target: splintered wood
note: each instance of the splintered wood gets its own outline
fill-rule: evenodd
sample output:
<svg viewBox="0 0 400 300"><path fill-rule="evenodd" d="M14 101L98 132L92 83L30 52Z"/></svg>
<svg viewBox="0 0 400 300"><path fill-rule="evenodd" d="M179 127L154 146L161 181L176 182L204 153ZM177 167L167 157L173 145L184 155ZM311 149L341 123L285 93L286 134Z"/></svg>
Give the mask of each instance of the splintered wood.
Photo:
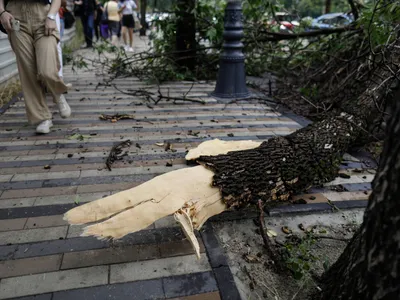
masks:
<svg viewBox="0 0 400 300"><path fill-rule="evenodd" d="M200 247L194 232L200 229L209 218L222 212L227 209L221 198L220 189L211 185L214 173L203 166L197 166L192 168L176 170L159 176L134 188L100 199L72 209L65 214L64 219L73 225L100 222L85 228L82 236L95 236L101 239L113 238L118 239L126 235L146 228L158 220L169 215L173 215L193 247L198 257L200 257ZM188 152L187 159L195 159L203 155L215 155L232 151L248 149L252 146L256 147L261 143L252 141L244 142L224 142L215 140L200 144L198 148Z"/></svg>

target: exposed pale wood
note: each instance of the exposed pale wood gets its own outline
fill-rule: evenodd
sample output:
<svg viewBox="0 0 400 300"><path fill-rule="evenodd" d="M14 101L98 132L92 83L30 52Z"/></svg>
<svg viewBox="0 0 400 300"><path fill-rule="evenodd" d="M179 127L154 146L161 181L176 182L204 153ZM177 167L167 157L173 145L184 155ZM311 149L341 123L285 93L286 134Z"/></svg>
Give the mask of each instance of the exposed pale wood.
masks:
<svg viewBox="0 0 400 300"><path fill-rule="evenodd" d="M186 156L186 160L194 160L202 156L214 156L222 154L227 154L228 152L235 151L251 149L255 148L261 145L262 142L248 140L246 141L224 141L217 139L212 140L201 143L198 147L190 150Z"/></svg>
<svg viewBox="0 0 400 300"><path fill-rule="evenodd" d="M177 170L157 177L137 187L116 194L75 208L66 213L64 217L70 224L83 224L95 222L109 218L108 220L86 227L82 236L88 236L92 235L102 239L111 238L117 239L129 234L146 228L157 220L169 215L174 214L197 253L199 254L199 246L193 231L201 227L208 218L225 210L226 206L222 201L218 188L211 186L213 172L201 166Z"/></svg>

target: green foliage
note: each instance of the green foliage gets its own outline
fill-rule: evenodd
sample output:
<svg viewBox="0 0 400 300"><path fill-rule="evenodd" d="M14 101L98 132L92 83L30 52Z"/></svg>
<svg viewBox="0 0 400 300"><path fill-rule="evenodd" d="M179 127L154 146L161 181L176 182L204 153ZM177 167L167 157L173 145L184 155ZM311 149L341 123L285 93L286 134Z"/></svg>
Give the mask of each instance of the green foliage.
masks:
<svg viewBox="0 0 400 300"><path fill-rule="evenodd" d="M371 43L371 47L375 47L379 45L382 45L395 39L396 37L393 31L394 25L399 23L400 17L400 12L399 1L392 1L392 3L388 3L385 1L376 1L376 3L371 3L367 5L358 21L358 25L363 28L368 35Z"/></svg>
<svg viewBox="0 0 400 300"><path fill-rule="evenodd" d="M79 49L82 44L84 40L83 28L82 23L78 21L79 22L75 22L75 34L71 41L70 41L66 44L64 44L62 48L63 64L65 65L69 64L74 61L73 53L74 51Z"/></svg>
<svg viewBox="0 0 400 300"><path fill-rule="evenodd" d="M292 273L294 278L298 280L302 279L310 270L313 263L319 259L312 254L312 247L316 241L312 234L308 233L304 238L300 238L296 237L290 241L286 242L283 255L283 258L287 267Z"/></svg>

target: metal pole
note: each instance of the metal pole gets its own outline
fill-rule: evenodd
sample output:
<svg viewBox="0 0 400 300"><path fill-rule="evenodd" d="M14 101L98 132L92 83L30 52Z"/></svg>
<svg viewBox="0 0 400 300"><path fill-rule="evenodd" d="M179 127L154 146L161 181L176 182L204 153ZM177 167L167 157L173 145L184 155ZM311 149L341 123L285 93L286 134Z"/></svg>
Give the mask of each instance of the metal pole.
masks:
<svg viewBox="0 0 400 300"><path fill-rule="evenodd" d="M212 95L219 98L227 98L231 99L244 98L250 96L246 86L245 57L242 50L244 44L240 41L243 37L243 20L241 2L239 1L228 1L225 12L224 27L224 31L223 35L224 39L223 50L220 57L219 69L216 87Z"/></svg>

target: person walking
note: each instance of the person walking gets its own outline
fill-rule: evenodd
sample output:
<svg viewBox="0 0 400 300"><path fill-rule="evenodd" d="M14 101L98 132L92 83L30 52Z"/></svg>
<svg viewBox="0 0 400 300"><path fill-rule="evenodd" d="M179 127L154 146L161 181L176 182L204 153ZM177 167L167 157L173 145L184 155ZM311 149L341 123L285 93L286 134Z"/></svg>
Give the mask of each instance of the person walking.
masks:
<svg viewBox="0 0 400 300"><path fill-rule="evenodd" d="M137 6L134 0L120 0L119 5L119 10L121 11L122 15L122 36L125 46L125 50L128 51L133 52L133 33L135 25L135 22L133 14L135 13L135 9L137 9ZM129 36L129 45L128 42L128 37L126 36Z"/></svg>
<svg viewBox="0 0 400 300"><path fill-rule="evenodd" d="M77 5L80 6L80 16L83 28L84 34L85 36L86 48L92 48L93 44L94 22L95 13L96 5L96 0L79 0L74 2L76 6Z"/></svg>
<svg viewBox="0 0 400 300"><path fill-rule="evenodd" d="M65 26L64 17L64 13L68 11L67 6L67 1L65 0L61 0L61 6L59 10L60 25L60 31L59 29L60 34L60 38L61 40L64 34Z"/></svg>
<svg viewBox="0 0 400 300"><path fill-rule="evenodd" d="M94 23L94 29L97 43L100 39L101 35L101 27L100 29L102 19L103 11L104 10L103 6L99 0L96 0L96 15Z"/></svg>
<svg viewBox="0 0 400 300"><path fill-rule="evenodd" d="M5 8L4 0L0 0L0 22L7 32L11 46L16 55L18 70L24 96L25 105L28 121L32 124L37 125L36 130L37 133L49 133L52 126L52 115L48 107L45 96L45 87L57 103L61 117L66 118L71 115L71 110L63 94L67 92L68 88L58 73L60 67L60 63L57 49L57 45L60 39L56 24L56 17L60 7L61 0L52 0L50 5L50 0L33 0L29 1L21 0L10 0Z"/></svg>
<svg viewBox="0 0 400 300"><path fill-rule="evenodd" d="M117 46L118 46L118 33L120 25L120 20L121 20L120 16L120 12L118 6L117 0L111 0L104 5L104 7L107 13L108 17L108 22L109 28L111 35L111 41L112 45Z"/></svg>

